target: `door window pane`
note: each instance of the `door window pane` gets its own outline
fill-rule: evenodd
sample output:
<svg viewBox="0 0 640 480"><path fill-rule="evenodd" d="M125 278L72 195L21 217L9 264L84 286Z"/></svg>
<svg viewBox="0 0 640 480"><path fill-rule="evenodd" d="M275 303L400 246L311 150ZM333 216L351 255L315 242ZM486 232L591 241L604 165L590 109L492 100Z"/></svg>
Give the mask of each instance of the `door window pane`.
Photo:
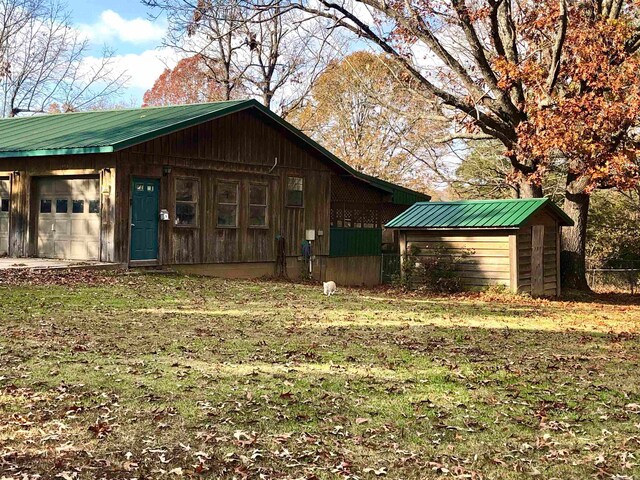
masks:
<svg viewBox="0 0 640 480"><path fill-rule="evenodd" d="M66 199L56 199L56 213L68 213L68 200Z"/></svg>
<svg viewBox="0 0 640 480"><path fill-rule="evenodd" d="M40 204L40 213L51 213L52 211L52 201L48 199L41 199Z"/></svg>
<svg viewBox="0 0 640 480"><path fill-rule="evenodd" d="M287 206L303 207L303 201L304 179L300 177L287 177Z"/></svg>
<svg viewBox="0 0 640 480"><path fill-rule="evenodd" d="M84 200L73 200L72 203L72 213L76 214L80 213L84 213Z"/></svg>
<svg viewBox="0 0 640 480"><path fill-rule="evenodd" d="M89 213L99 213L100 211L100 204L99 200L92 200L90 201L89 202Z"/></svg>
<svg viewBox="0 0 640 480"><path fill-rule="evenodd" d="M137 192L138 191L140 192L144 191L144 184L140 183L137 183L135 187Z"/></svg>
<svg viewBox="0 0 640 480"><path fill-rule="evenodd" d="M1 199L0 204L0 211L4 212L8 212L9 210L9 199L4 198L6 199Z"/></svg>

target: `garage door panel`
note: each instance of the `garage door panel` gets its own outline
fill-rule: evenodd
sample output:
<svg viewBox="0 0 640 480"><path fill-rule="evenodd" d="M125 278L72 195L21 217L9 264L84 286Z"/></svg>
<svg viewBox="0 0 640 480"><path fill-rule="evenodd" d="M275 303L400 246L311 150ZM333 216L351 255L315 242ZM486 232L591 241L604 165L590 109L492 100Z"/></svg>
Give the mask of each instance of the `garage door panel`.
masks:
<svg viewBox="0 0 640 480"><path fill-rule="evenodd" d="M72 235L71 221L67 219L63 219L56 216L55 221L51 221L52 225L56 226L51 230L55 230L57 236L64 235Z"/></svg>
<svg viewBox="0 0 640 480"><path fill-rule="evenodd" d="M87 229L87 220L84 218L73 218L70 222L70 230L69 235L76 237L77 236L85 236L88 234Z"/></svg>
<svg viewBox="0 0 640 480"><path fill-rule="evenodd" d="M87 234L93 237L99 237L100 227L100 223L99 218L94 218L96 219L89 219L87 223Z"/></svg>
<svg viewBox="0 0 640 480"><path fill-rule="evenodd" d="M52 255L55 258L73 258L71 255L71 242L67 240L68 241L54 241L54 251Z"/></svg>
<svg viewBox="0 0 640 480"><path fill-rule="evenodd" d="M97 260L99 256L99 237L100 229L99 208L99 180L95 178L87 179L53 178L44 178L39 181L38 188L40 211L38 222L38 255L47 257L86 260Z"/></svg>

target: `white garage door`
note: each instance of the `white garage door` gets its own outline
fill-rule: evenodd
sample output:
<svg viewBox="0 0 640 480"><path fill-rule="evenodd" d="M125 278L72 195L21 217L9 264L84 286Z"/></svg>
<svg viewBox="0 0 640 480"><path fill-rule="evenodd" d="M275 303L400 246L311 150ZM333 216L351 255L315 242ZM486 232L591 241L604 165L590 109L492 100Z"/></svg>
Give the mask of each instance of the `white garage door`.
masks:
<svg viewBox="0 0 640 480"><path fill-rule="evenodd" d="M8 252L9 222L10 191L10 186L9 179L0 178L0 256L5 256Z"/></svg>
<svg viewBox="0 0 640 480"><path fill-rule="evenodd" d="M95 178L72 179L44 178L38 181L38 248L37 252L39 257L72 259L77 260L97 260L99 256L100 204L99 189L99 179Z"/></svg>

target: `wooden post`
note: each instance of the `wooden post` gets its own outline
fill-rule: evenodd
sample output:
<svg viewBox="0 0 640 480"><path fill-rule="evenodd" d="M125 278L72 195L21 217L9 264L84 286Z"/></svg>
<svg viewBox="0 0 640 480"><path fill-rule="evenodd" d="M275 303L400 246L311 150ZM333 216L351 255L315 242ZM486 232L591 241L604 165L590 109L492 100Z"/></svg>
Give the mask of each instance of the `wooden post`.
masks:
<svg viewBox="0 0 640 480"><path fill-rule="evenodd" d="M404 231L399 231L399 239L400 261L400 277L403 282L405 279L405 267L404 263L407 250L407 233Z"/></svg>
<svg viewBox="0 0 640 480"><path fill-rule="evenodd" d="M519 261L518 238L517 231L516 233L509 235L509 254L510 276L510 291L513 293L518 293L519 287Z"/></svg>
<svg viewBox="0 0 640 480"><path fill-rule="evenodd" d="M100 260L104 262L113 262L115 259L114 238L115 228L115 198L116 194L115 175L116 175L115 168L112 167L107 169L102 170L100 174L100 192L101 203L100 214L101 218L100 239Z"/></svg>
<svg viewBox="0 0 640 480"><path fill-rule="evenodd" d="M14 172L11 176L10 199L9 237L8 254L12 257L23 257L27 255L26 249L28 244L30 193L31 177L24 171Z"/></svg>
<svg viewBox="0 0 640 480"><path fill-rule="evenodd" d="M561 236L562 228L560 224L556 220L556 294L559 298L561 295Z"/></svg>
<svg viewBox="0 0 640 480"><path fill-rule="evenodd" d="M544 295L544 225L534 225L532 228L532 243L531 262L532 266L531 275L531 287L533 296L539 296Z"/></svg>

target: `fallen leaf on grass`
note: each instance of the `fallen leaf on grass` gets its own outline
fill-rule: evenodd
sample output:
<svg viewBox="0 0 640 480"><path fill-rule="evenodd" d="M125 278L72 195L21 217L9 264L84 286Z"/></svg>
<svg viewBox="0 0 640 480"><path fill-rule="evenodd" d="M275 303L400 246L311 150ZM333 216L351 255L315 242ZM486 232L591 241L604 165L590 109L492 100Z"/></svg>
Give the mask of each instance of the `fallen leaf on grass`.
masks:
<svg viewBox="0 0 640 480"><path fill-rule="evenodd" d="M363 471L366 473L372 473L377 476L382 476L387 475L388 472L387 472L385 467L382 467L378 469L370 468L365 468Z"/></svg>

